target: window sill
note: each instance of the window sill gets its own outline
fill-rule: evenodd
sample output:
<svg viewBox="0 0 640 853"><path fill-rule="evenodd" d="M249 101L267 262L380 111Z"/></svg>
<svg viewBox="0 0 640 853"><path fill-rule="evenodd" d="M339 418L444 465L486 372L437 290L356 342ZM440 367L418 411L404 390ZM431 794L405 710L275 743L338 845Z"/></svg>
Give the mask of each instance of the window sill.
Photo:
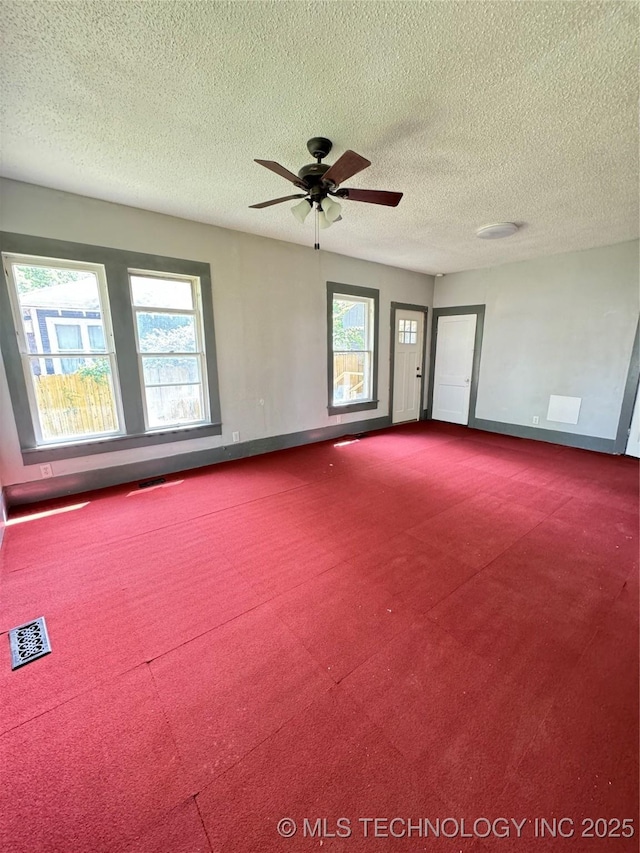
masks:
<svg viewBox="0 0 640 853"><path fill-rule="evenodd" d="M222 435L222 426L219 422L188 427L182 427L169 430L157 431L136 435L124 435L112 436L102 439L92 439L87 441L68 444L50 445L45 445L35 448L22 448L22 460L25 465L32 465L65 459L82 457L97 454L157 445L204 437Z"/></svg>
<svg viewBox="0 0 640 853"><path fill-rule="evenodd" d="M339 415L345 413L357 412L378 409L379 400L368 400L370 401L365 401L340 405L328 405L328 411L329 415Z"/></svg>

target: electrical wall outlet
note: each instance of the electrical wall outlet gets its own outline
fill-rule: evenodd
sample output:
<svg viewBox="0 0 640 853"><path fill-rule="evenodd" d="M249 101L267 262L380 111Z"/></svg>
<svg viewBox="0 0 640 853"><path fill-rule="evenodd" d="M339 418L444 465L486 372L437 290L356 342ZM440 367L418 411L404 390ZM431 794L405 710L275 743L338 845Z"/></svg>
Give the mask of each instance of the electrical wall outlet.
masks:
<svg viewBox="0 0 640 853"><path fill-rule="evenodd" d="M532 421L534 425L538 425L539 423L539 416L533 416L533 417Z"/></svg>
<svg viewBox="0 0 640 853"><path fill-rule="evenodd" d="M53 472L51 464L41 464L40 467L41 478L49 478L53 477Z"/></svg>
<svg viewBox="0 0 640 853"><path fill-rule="evenodd" d="M236 443L240 441L240 435L239 431L234 431L232 434L232 439L234 443Z"/></svg>

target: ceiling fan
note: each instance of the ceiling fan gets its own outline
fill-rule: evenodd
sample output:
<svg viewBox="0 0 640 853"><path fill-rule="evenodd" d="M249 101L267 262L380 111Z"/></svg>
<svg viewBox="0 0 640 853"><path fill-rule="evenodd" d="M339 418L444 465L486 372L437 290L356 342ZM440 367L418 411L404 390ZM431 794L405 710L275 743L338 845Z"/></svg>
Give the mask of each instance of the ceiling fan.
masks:
<svg viewBox="0 0 640 853"><path fill-rule="evenodd" d="M332 166L320 162L328 155L332 148L332 141L322 137L314 137L308 141L307 147L316 162L302 167L296 175L274 161L257 159L256 162L288 180L303 192L252 205L249 207L259 209L295 199L304 199L292 207L292 213L302 224L313 208L316 212L316 237L315 248L319 250L318 227L324 228L341 219L341 205L331 197L394 207L398 205L403 194L395 192L346 188L339 188L342 183L371 165L370 161L351 150L345 151Z"/></svg>

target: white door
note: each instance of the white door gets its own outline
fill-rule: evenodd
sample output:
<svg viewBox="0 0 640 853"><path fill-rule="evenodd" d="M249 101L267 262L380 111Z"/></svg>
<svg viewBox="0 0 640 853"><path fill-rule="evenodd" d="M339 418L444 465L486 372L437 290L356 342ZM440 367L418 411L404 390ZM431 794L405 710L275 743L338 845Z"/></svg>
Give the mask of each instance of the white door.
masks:
<svg viewBox="0 0 640 853"><path fill-rule="evenodd" d="M432 419L467 425L468 421L471 382L477 315L473 314L439 316L438 321L433 393Z"/></svg>
<svg viewBox="0 0 640 853"><path fill-rule="evenodd" d="M422 363L424 324L424 314L421 312L397 309L395 313L395 339L393 389L393 402L392 423L400 423L419 419L422 403Z"/></svg>
<svg viewBox="0 0 640 853"><path fill-rule="evenodd" d="M630 430L625 454L640 458L640 388L637 393L635 403Z"/></svg>

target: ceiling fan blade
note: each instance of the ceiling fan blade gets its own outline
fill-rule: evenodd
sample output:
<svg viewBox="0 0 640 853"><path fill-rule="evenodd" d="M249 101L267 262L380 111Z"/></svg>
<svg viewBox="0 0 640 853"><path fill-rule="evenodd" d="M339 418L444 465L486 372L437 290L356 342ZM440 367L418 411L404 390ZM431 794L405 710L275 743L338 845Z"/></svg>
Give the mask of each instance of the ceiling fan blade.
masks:
<svg viewBox="0 0 640 853"><path fill-rule="evenodd" d="M294 194L288 196L270 200L268 201L248 206L251 208L256 208L258 209L281 203L286 201L305 197L305 194Z"/></svg>
<svg viewBox="0 0 640 853"><path fill-rule="evenodd" d="M351 150L347 150L341 156L329 169L323 176L323 179L332 183L337 186L354 175L363 170L371 165L370 161Z"/></svg>
<svg viewBox="0 0 640 853"><path fill-rule="evenodd" d="M337 196L350 200L394 207L398 205L404 193L385 191L367 190L346 188L337 192Z"/></svg>
<svg viewBox="0 0 640 853"><path fill-rule="evenodd" d="M295 184L296 186L307 189L306 183L293 173L274 161L256 159L255 162L274 172Z"/></svg>

